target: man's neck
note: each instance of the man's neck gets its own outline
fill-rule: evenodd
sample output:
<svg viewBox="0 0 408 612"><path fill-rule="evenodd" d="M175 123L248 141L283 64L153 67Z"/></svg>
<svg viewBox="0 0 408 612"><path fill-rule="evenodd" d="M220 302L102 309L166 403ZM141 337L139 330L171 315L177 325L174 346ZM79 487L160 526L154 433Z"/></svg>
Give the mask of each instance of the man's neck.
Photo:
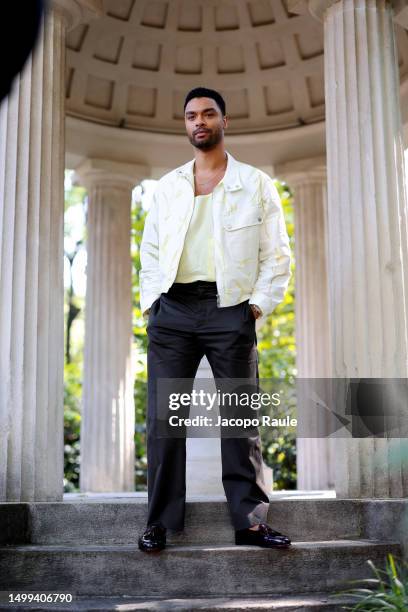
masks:
<svg viewBox="0 0 408 612"><path fill-rule="evenodd" d="M203 151L196 148L195 157L195 165L194 165L196 173L198 172L209 173L221 167L225 164L226 154L224 146L219 146L214 149L207 151Z"/></svg>

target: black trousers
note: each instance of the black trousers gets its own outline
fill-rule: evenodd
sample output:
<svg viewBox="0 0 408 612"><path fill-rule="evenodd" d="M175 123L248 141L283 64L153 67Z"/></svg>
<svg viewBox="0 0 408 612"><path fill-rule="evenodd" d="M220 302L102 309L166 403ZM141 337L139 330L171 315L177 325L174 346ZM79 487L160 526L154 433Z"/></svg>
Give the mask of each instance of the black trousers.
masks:
<svg viewBox="0 0 408 612"><path fill-rule="evenodd" d="M147 525L160 524L164 527L178 531L184 529L186 485L185 469L186 465L186 437L160 437L157 432L157 381L161 378L188 378L194 380L201 358L206 355L215 378L247 378L255 381L259 378L255 319L247 300L230 307L217 307L217 283L199 280L191 283L175 283L152 304L147 325L148 343L147 365L148 383L147 428L148 490L148 510ZM222 471L222 481L234 529L242 529L267 520L269 500L264 481L261 445L259 430L255 428L249 437L221 437Z"/></svg>

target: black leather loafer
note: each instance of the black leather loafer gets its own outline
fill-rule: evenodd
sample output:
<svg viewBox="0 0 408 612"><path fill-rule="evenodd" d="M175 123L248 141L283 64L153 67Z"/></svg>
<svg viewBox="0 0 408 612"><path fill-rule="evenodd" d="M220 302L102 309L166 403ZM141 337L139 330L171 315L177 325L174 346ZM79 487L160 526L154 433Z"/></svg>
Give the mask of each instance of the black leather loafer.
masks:
<svg viewBox="0 0 408 612"><path fill-rule="evenodd" d="M291 540L285 535L273 529L265 523L260 523L257 531L249 528L235 531L235 543L238 545L252 545L269 548L288 548L291 544Z"/></svg>
<svg viewBox="0 0 408 612"><path fill-rule="evenodd" d="M139 549L144 552L156 552L162 550L166 547L166 529L160 525L154 525L147 526L144 532L139 538L138 543Z"/></svg>

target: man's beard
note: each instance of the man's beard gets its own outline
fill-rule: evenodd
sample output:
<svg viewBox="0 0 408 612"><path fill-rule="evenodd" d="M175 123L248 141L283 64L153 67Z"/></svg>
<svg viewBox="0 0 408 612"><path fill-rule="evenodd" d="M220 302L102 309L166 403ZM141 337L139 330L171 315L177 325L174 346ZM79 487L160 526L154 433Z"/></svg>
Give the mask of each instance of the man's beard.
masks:
<svg viewBox="0 0 408 612"><path fill-rule="evenodd" d="M195 147L201 150L208 150L213 148L221 142L223 135L223 131L221 127L217 131L213 131L209 133L206 139L202 141L200 140L196 140L196 136L189 136L190 143Z"/></svg>

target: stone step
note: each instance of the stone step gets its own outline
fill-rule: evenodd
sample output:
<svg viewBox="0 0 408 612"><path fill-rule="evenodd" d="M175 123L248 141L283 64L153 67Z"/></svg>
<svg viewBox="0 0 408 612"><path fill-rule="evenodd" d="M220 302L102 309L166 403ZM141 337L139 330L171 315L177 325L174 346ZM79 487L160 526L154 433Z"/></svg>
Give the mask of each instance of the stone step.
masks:
<svg viewBox="0 0 408 612"><path fill-rule="evenodd" d="M144 497L134 501L62 502L0 503L0 544L130 544L134 544L146 525L147 503ZM387 504L386 514L382 514L381 500L325 499L274 499L270 501L268 521L273 528L288 535L292 541L311 541L378 537L377 530L381 535L382 540L398 540L392 532L407 504ZM179 533L168 531L168 541L179 545L196 544L234 544L234 535L226 501L204 500L186 502L185 530ZM375 530L369 530L370 517L375 517Z"/></svg>
<svg viewBox="0 0 408 612"><path fill-rule="evenodd" d="M67 610L74 612L82 612L96 610L100 612L108 612L120 610L143 612L186 612L190 611L211 612L262 612L274 610L281 612L336 612L344 610L343 605L355 602L354 598L347 596L331 596L326 593L317 593L315 594L304 594L280 596L275 595L259 597L243 597L191 598L150 598L128 597L97 597L89 598L81 597L75 598L69 603L48 603L45 607L40 604L22 605L12 603L0 605L0 612L8 610L19 612L24 610L48 612Z"/></svg>
<svg viewBox="0 0 408 612"><path fill-rule="evenodd" d="M373 577L366 560L371 559L379 568L384 568L387 552L399 556L401 552L400 544L368 540L336 540L338 541L296 542L288 549L265 549L257 547L212 545L190 546L169 545L165 550L155 554L142 553L135 545L29 545L0 547L0 591L15 590L34 590L63 592L84 596L114 596L133 595L149 597L162 596L170 597L246 596L250 595L330 592L345 587L344 581Z"/></svg>

